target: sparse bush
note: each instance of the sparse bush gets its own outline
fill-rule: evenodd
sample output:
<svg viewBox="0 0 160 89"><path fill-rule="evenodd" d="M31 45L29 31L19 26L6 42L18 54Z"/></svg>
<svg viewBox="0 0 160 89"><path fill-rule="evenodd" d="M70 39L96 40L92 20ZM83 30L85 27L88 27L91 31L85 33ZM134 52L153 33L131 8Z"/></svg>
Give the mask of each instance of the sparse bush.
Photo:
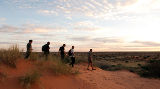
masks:
<svg viewBox="0 0 160 89"><path fill-rule="evenodd" d="M53 57L52 61L53 63L50 67L50 68L54 73L56 75L65 75L72 74L76 74L80 71L76 70L72 70L72 68L68 65L63 62L62 62L60 58L55 58Z"/></svg>
<svg viewBox="0 0 160 89"><path fill-rule="evenodd" d="M137 64L139 66L143 66L141 64Z"/></svg>
<svg viewBox="0 0 160 89"><path fill-rule="evenodd" d="M142 69L141 73L140 71L139 74L144 77L149 77L160 78L160 60L150 60L149 63L141 67Z"/></svg>
<svg viewBox="0 0 160 89"><path fill-rule="evenodd" d="M38 53L32 52L30 56L30 60L32 61L36 61L36 60L40 59L40 57Z"/></svg>
<svg viewBox="0 0 160 89"><path fill-rule="evenodd" d="M0 58L2 61L4 63L12 67L16 67L16 63L17 59L21 57L21 54L18 46L16 45L11 46L9 49L1 49L0 52Z"/></svg>
<svg viewBox="0 0 160 89"><path fill-rule="evenodd" d="M130 61L125 61L125 63L128 63Z"/></svg>
<svg viewBox="0 0 160 89"><path fill-rule="evenodd" d="M81 57L80 56L76 57L76 59L75 64L84 63L88 62L88 61L87 57Z"/></svg>
<svg viewBox="0 0 160 89"><path fill-rule="evenodd" d="M39 80L41 75L39 75L41 74L35 71L34 72L28 73L26 75L19 77L19 81L22 85L23 87L28 88L33 84L36 84L34 83L38 82L38 80Z"/></svg>
<svg viewBox="0 0 160 89"><path fill-rule="evenodd" d="M53 62L55 62L51 67L52 71L57 75L63 75L64 73L64 75L73 73L71 71L71 67L68 66L61 62L62 61L57 60L55 61Z"/></svg>

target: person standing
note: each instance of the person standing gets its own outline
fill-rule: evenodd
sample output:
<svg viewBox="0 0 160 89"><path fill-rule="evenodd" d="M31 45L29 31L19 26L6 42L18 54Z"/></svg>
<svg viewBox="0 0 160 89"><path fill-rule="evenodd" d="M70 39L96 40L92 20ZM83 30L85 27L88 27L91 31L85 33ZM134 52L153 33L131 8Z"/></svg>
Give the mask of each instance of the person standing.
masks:
<svg viewBox="0 0 160 89"><path fill-rule="evenodd" d="M75 61L74 50L74 46L71 46L73 47L69 50L68 55L70 56L71 60L70 66L71 65L73 68L74 66Z"/></svg>
<svg viewBox="0 0 160 89"><path fill-rule="evenodd" d="M33 40L29 40L29 42L26 47L27 49L25 59L28 59L31 54L31 53L33 49L32 48L32 44Z"/></svg>
<svg viewBox="0 0 160 89"><path fill-rule="evenodd" d="M61 60L65 61L64 60L65 56L65 48L66 44L62 44L64 45L60 47L59 50L61 56Z"/></svg>
<svg viewBox="0 0 160 89"><path fill-rule="evenodd" d="M94 70L95 70L93 67L93 61L92 63L93 57L92 49L90 49L90 51L88 53L88 65L87 70L89 70L89 66L91 66L93 71Z"/></svg>
<svg viewBox="0 0 160 89"><path fill-rule="evenodd" d="M48 43L42 46L42 50L44 54L44 55L46 58L47 60L48 58L48 56L50 52L49 50L50 50L49 44L50 46L50 42L46 42Z"/></svg>

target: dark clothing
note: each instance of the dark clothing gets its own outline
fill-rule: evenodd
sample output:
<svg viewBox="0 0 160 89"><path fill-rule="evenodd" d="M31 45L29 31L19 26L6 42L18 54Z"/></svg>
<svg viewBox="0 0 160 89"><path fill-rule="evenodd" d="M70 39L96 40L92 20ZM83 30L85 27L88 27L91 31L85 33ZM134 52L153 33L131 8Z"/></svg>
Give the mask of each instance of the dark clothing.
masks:
<svg viewBox="0 0 160 89"><path fill-rule="evenodd" d="M74 67L75 61L75 57L71 57L71 61L70 66L71 64L73 68Z"/></svg>
<svg viewBox="0 0 160 89"><path fill-rule="evenodd" d="M65 48L63 46L59 48L60 53L61 57L61 59L64 59L65 55Z"/></svg>
<svg viewBox="0 0 160 89"><path fill-rule="evenodd" d="M31 43L28 43L27 46L27 51L31 51L32 47Z"/></svg>
<svg viewBox="0 0 160 89"><path fill-rule="evenodd" d="M31 43L28 43L26 47L27 49L25 58L28 59L28 58L31 54L32 50L32 46Z"/></svg>
<svg viewBox="0 0 160 89"><path fill-rule="evenodd" d="M92 63L92 54L93 56L92 52L89 51L88 54L88 63Z"/></svg>
<svg viewBox="0 0 160 89"><path fill-rule="evenodd" d="M88 63L92 63L92 59L90 58L88 58Z"/></svg>
<svg viewBox="0 0 160 89"><path fill-rule="evenodd" d="M65 48L63 46L59 48L60 53L63 54L65 53Z"/></svg>
<svg viewBox="0 0 160 89"><path fill-rule="evenodd" d="M46 61L48 58L48 56L50 52L49 50L50 48L48 44L45 44L44 47L45 47L44 54L45 58L46 56Z"/></svg>
<svg viewBox="0 0 160 89"><path fill-rule="evenodd" d="M31 52L27 51L26 54L25 59L29 59L28 58L31 54Z"/></svg>
<svg viewBox="0 0 160 89"><path fill-rule="evenodd" d="M50 48L48 44L45 44L44 47L44 49L45 47L44 52L48 52L49 54L49 50Z"/></svg>
<svg viewBox="0 0 160 89"><path fill-rule="evenodd" d="M61 54L61 58L62 60L66 57L65 56L64 54Z"/></svg>

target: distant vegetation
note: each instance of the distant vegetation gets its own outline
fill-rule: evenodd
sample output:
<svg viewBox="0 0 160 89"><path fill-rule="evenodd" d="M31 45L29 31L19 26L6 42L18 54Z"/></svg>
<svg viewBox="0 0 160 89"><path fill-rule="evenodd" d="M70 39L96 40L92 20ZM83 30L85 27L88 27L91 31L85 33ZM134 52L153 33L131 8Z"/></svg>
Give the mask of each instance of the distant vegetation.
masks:
<svg viewBox="0 0 160 89"><path fill-rule="evenodd" d="M144 77L149 77L160 78L160 60L149 60L147 64L141 67L142 69L139 74Z"/></svg>

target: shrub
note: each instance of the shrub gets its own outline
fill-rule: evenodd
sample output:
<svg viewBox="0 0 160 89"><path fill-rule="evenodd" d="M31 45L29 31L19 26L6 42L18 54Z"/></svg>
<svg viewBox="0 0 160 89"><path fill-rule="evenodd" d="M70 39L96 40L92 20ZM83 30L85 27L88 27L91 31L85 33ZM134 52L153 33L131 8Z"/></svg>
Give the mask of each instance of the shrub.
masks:
<svg viewBox="0 0 160 89"><path fill-rule="evenodd" d="M160 60L152 60L150 61L149 62L149 63L141 67L142 69L142 71L138 73L142 76L145 77L149 77L160 78Z"/></svg>
<svg viewBox="0 0 160 89"><path fill-rule="evenodd" d="M30 60L32 61L36 61L36 60L40 59L39 54L34 52L32 52L30 56Z"/></svg>
<svg viewBox="0 0 160 89"><path fill-rule="evenodd" d="M51 64L50 68L53 72L55 75L63 75L74 74L78 74L79 71L77 70L72 70L72 68L67 64L64 63L66 62L62 62L60 58L53 56L52 59L50 59L52 63L52 66Z"/></svg>
<svg viewBox="0 0 160 89"><path fill-rule="evenodd" d="M28 88L33 84L35 84L40 78L40 74L38 72L34 71L34 72L27 73L26 75L19 77L19 81L22 85L23 87Z"/></svg>
<svg viewBox="0 0 160 89"><path fill-rule="evenodd" d="M17 59L21 57L21 54L18 46L16 45L11 46L9 49L1 49L0 52L0 58L2 61L4 63L12 67L16 67L16 63Z"/></svg>
<svg viewBox="0 0 160 89"><path fill-rule="evenodd" d="M62 61L56 60L58 61L53 61L55 62L51 67L52 71L57 75L62 75L71 74L71 67L68 66L61 62Z"/></svg>

